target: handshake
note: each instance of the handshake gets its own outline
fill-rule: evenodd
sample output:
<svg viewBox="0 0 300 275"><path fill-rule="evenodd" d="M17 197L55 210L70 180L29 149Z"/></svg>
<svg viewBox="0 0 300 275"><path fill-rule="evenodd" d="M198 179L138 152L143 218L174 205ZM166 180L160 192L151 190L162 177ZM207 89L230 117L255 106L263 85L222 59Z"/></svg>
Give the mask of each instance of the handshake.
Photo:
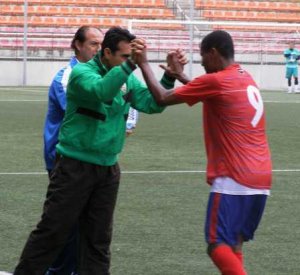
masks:
<svg viewBox="0 0 300 275"><path fill-rule="evenodd" d="M180 79L182 76L184 68L184 65L188 63L188 59L187 59L185 51L181 49L177 49L167 53L167 57L166 59L167 65L159 65L164 71L165 69L166 74L173 78ZM147 64L148 64L147 55L147 48L146 41L143 39L138 38L140 39L135 39L131 41L131 50L132 48L131 56L131 60L137 65L141 68Z"/></svg>

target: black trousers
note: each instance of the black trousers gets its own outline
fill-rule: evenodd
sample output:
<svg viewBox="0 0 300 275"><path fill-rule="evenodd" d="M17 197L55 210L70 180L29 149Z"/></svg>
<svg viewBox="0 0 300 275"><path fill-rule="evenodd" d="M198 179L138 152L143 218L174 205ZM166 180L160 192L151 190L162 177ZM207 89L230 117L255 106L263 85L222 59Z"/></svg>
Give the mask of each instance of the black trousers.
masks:
<svg viewBox="0 0 300 275"><path fill-rule="evenodd" d="M110 259L110 245L112 237L113 215L116 202L120 178L120 170L118 164L111 166L101 166L88 163L65 157L61 157L58 161L52 174L48 188L46 199L41 220L30 234L21 256L20 261L15 270L14 275L44 275L46 271L54 261L65 245L72 229L79 219L80 241L77 272L81 275L109 275Z"/></svg>

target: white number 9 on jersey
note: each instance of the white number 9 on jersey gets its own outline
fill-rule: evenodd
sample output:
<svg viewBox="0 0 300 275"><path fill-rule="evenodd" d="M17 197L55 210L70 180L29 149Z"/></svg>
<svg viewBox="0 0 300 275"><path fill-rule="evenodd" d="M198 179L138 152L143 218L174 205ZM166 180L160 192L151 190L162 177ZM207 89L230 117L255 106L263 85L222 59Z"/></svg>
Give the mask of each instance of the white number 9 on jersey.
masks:
<svg viewBox="0 0 300 275"><path fill-rule="evenodd" d="M264 108L262 98L258 89L254 86L251 85L247 87L247 93L248 99L250 103L256 111L256 112L251 122L252 126L255 127L256 127L261 118L262 117Z"/></svg>

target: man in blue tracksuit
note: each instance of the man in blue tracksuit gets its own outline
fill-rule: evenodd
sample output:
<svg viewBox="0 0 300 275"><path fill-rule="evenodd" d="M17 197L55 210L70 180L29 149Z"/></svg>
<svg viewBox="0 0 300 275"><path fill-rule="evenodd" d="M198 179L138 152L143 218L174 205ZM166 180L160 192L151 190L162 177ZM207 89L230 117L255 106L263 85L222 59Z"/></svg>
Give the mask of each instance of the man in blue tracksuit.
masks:
<svg viewBox="0 0 300 275"><path fill-rule="evenodd" d="M78 59L74 55L70 61L67 67L62 68L56 75L52 82L51 86L49 87L48 100L48 109L44 129L44 156L47 172L48 170L49 175L54 166L55 158L55 147L57 143L59 130L62 122L65 111L66 103L66 87L67 83L70 73L74 66L78 63Z"/></svg>

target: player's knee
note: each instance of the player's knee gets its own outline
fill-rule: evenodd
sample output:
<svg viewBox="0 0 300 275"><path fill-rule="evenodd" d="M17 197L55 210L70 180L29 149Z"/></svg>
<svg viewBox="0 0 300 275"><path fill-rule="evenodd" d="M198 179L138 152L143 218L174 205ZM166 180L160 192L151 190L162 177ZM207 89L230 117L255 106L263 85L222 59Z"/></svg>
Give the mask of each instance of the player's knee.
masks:
<svg viewBox="0 0 300 275"><path fill-rule="evenodd" d="M207 253L210 257L212 253L214 249L215 249L220 245L222 244L219 243L210 243L209 245L208 243L207 249Z"/></svg>

